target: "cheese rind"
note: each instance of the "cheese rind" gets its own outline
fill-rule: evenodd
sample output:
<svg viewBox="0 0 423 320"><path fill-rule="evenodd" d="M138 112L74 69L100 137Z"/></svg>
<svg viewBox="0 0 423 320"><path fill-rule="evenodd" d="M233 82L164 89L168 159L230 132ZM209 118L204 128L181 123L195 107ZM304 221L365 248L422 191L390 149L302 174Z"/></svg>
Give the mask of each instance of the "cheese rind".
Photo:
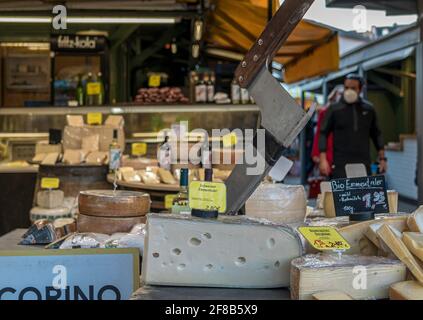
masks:
<svg viewBox="0 0 423 320"><path fill-rule="evenodd" d="M151 203L149 195L145 193L132 191L112 190L89 190L87 191L81 191L78 198L79 212L85 215L104 217L114 217L118 216L123 217L131 217L144 216L149 212Z"/></svg>
<svg viewBox="0 0 423 320"><path fill-rule="evenodd" d="M423 206L420 206L418 209L411 214L407 221L408 226L410 231L414 232L418 232L423 233Z"/></svg>
<svg viewBox="0 0 423 320"><path fill-rule="evenodd" d="M340 291L323 291L313 294L312 296L314 300L354 300L352 297L345 293Z"/></svg>
<svg viewBox="0 0 423 320"><path fill-rule="evenodd" d="M221 287L254 288L269 288L284 287L289 286L290 261L303 253L300 238L293 229L287 226L261 222L244 217L234 216L221 216L216 220L196 218L192 216L149 214L147 220L147 233L143 258L142 277L144 283L154 285Z"/></svg>
<svg viewBox="0 0 423 320"><path fill-rule="evenodd" d="M141 223L145 223L146 219L146 216L134 217L102 217L90 216L79 213L77 220L77 229L79 233L91 232L104 234L125 233L129 233L134 226Z"/></svg>
<svg viewBox="0 0 423 320"><path fill-rule="evenodd" d="M407 248L403 242L392 230L389 225L385 224L378 229L377 233L381 240L386 244L396 257L404 263L408 267L411 272L417 279L421 283L423 283L423 270Z"/></svg>
<svg viewBox="0 0 423 320"><path fill-rule="evenodd" d="M291 272L291 298L297 300L310 300L316 292L331 290L342 291L350 296L354 299L381 299L388 298L389 294L389 286L395 283L406 279L406 268L404 264L397 260L389 259L383 257L350 255L342 255L341 259L337 255L329 254L311 254L293 260ZM362 283L365 278L366 284Z"/></svg>
<svg viewBox="0 0 423 320"><path fill-rule="evenodd" d="M406 232L404 233L403 234L403 241L406 246L410 251L413 254L419 259L423 262L423 235L422 233L410 232Z"/></svg>
<svg viewBox="0 0 423 320"><path fill-rule="evenodd" d="M416 281L404 281L397 283L393 284L390 288L389 295L391 300L423 300L423 286L419 283Z"/></svg>

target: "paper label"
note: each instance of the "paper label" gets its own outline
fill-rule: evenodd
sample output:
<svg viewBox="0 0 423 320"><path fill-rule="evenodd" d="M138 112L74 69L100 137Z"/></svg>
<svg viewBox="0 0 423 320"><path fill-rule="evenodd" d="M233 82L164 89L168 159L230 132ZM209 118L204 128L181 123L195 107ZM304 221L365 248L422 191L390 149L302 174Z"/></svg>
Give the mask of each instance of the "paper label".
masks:
<svg viewBox="0 0 423 320"><path fill-rule="evenodd" d="M173 200L178 196L175 194L167 194L169 195L165 195L164 202L165 209L171 209L173 205Z"/></svg>
<svg viewBox="0 0 423 320"><path fill-rule="evenodd" d="M224 183L208 182L194 181L190 183L189 192L189 203L191 208L201 210L218 210L219 213L224 213L226 210L226 186Z"/></svg>
<svg viewBox="0 0 423 320"><path fill-rule="evenodd" d="M135 156L142 156L146 154L147 152L147 144L145 143L133 143L132 146L132 155Z"/></svg>
<svg viewBox="0 0 423 320"><path fill-rule="evenodd" d="M222 142L224 147L230 147L236 145L238 141L235 133L231 133L224 136L223 135Z"/></svg>
<svg viewBox="0 0 423 320"><path fill-rule="evenodd" d="M58 189L59 187L60 182L59 178L42 178L41 181L41 189Z"/></svg>
<svg viewBox="0 0 423 320"><path fill-rule="evenodd" d="M88 113L87 116L87 121L88 125L101 125L102 123L102 113Z"/></svg>
<svg viewBox="0 0 423 320"><path fill-rule="evenodd" d="M297 229L313 247L318 250L346 250L350 249L350 245L348 243L339 233L335 228L329 227L301 227Z"/></svg>
<svg viewBox="0 0 423 320"><path fill-rule="evenodd" d="M101 88L100 83L93 82L95 83L88 83L87 86L87 95L99 95L101 92Z"/></svg>
<svg viewBox="0 0 423 320"><path fill-rule="evenodd" d="M152 75L149 77L149 81L148 83L149 87L159 87L161 83L161 79L160 75Z"/></svg>

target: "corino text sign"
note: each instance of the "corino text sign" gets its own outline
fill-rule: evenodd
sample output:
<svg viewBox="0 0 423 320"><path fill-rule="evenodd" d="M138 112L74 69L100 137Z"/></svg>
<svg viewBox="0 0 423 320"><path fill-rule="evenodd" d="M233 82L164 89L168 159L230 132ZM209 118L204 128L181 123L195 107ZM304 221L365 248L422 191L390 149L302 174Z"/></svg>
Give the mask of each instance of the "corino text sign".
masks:
<svg viewBox="0 0 423 320"><path fill-rule="evenodd" d="M139 288L139 249L95 249L43 250L32 250L0 251L0 300L126 300L130 298L133 292Z"/></svg>
<svg viewBox="0 0 423 320"><path fill-rule="evenodd" d="M373 176L371 177L351 178L332 180L331 183L334 200L335 211L337 216L344 216L361 212L388 213L389 211L388 200L384 176Z"/></svg>

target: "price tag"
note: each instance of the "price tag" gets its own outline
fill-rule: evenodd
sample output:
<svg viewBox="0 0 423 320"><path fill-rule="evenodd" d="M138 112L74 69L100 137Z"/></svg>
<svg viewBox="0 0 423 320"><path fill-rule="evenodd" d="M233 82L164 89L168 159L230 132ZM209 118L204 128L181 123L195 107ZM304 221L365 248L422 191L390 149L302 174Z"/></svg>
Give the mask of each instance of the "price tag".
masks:
<svg viewBox="0 0 423 320"><path fill-rule="evenodd" d="M87 95L99 95L101 92L101 88L100 83L95 82L93 83L88 83L86 89L87 87Z"/></svg>
<svg viewBox="0 0 423 320"><path fill-rule="evenodd" d="M41 189L58 189L59 187L60 182L59 178L48 178L46 177L41 179Z"/></svg>
<svg viewBox="0 0 423 320"><path fill-rule="evenodd" d="M142 156L146 154L147 152L147 144L145 143L133 143L132 146L132 155L135 156Z"/></svg>
<svg viewBox="0 0 423 320"><path fill-rule="evenodd" d="M173 205L173 201L176 197L178 195L174 194L167 194L169 195L165 195L165 198L164 203L165 209L171 209Z"/></svg>
<svg viewBox="0 0 423 320"><path fill-rule="evenodd" d="M152 75L149 77L149 81L148 83L149 87L159 87L161 83L161 76L159 75Z"/></svg>
<svg viewBox="0 0 423 320"><path fill-rule="evenodd" d="M189 192L189 203L190 207L194 209L205 210L218 210L219 213L224 213L226 210L226 186L224 183L208 182L194 181L190 183Z"/></svg>
<svg viewBox="0 0 423 320"><path fill-rule="evenodd" d="M88 113L87 116L87 123L90 125L101 125L102 123L102 113Z"/></svg>
<svg viewBox="0 0 423 320"><path fill-rule="evenodd" d="M224 148L225 147L230 147L236 145L238 141L237 142L237 137L235 133L230 133L230 134L223 136L222 140Z"/></svg>
<svg viewBox="0 0 423 320"><path fill-rule="evenodd" d="M341 236L337 230L331 227L300 227L298 230L315 249L320 250L330 250L335 251L342 250L346 250L350 249L350 246L346 240Z"/></svg>

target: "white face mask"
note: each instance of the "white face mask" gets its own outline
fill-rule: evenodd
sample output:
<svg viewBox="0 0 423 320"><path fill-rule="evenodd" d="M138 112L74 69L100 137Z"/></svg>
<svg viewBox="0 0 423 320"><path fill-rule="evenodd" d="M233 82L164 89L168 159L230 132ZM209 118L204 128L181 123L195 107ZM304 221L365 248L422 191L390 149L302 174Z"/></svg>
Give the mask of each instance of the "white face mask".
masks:
<svg viewBox="0 0 423 320"><path fill-rule="evenodd" d="M344 98L344 99L348 104L352 104L358 101L359 96L355 90L350 89L346 89L343 94Z"/></svg>

